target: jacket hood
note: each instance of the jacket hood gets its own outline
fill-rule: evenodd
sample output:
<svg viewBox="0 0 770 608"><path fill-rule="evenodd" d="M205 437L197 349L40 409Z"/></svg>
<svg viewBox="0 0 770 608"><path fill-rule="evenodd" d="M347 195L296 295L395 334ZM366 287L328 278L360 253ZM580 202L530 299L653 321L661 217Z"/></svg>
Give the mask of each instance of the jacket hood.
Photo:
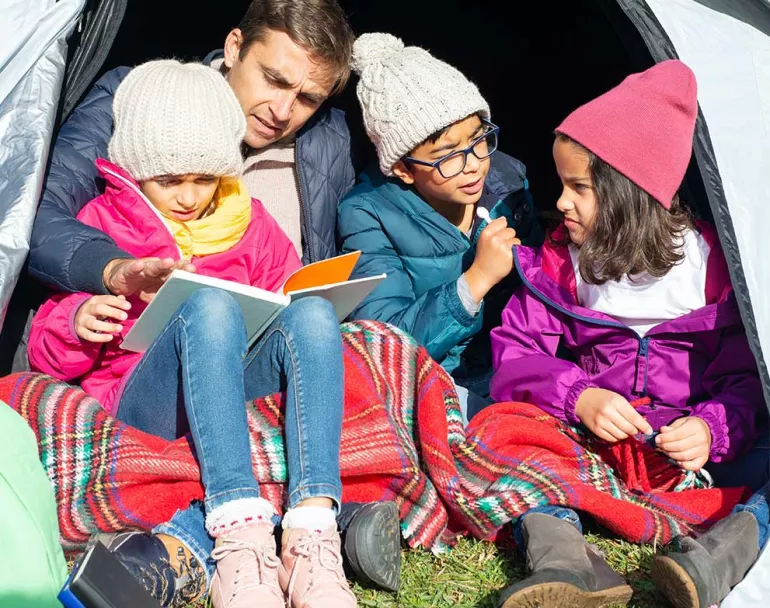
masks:
<svg viewBox="0 0 770 608"><path fill-rule="evenodd" d="M539 250L518 246L514 251L514 263L524 285L545 303L571 316L580 318L589 323L621 325L617 320L605 314L583 307L578 303L575 273L568 247L554 243L554 237L561 237L567 230L561 224ZM696 227L710 247L705 288L706 306L681 317L662 323L649 331L648 335L670 332L681 333L714 330L742 323L740 313L730 280L727 265L715 230L709 223L697 222Z"/></svg>

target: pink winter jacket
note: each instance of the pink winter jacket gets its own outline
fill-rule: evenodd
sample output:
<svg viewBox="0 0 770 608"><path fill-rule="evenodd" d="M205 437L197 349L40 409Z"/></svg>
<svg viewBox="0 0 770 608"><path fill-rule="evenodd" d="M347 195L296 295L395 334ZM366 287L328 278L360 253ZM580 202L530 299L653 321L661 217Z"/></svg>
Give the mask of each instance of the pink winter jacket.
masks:
<svg viewBox="0 0 770 608"><path fill-rule="evenodd" d="M106 344L96 344L80 340L74 332L74 318L79 308L92 295L87 293L58 294L45 302L33 319L28 354L31 368L66 381L78 381L87 393L97 399L111 414L115 413L122 389L142 355L120 349L120 338ZM77 216L79 220L106 233L113 238L119 247L137 257L166 257L180 259L180 252L170 232L156 214L134 180L117 166L100 158L95 162L106 183L105 193L88 203ZM198 273L251 285L274 292L280 289L287 277L301 265L292 243L258 200L252 198L252 212L250 224L241 240L228 251L191 260ZM147 305L135 297L129 299L132 305L129 318L122 324L124 336Z"/></svg>

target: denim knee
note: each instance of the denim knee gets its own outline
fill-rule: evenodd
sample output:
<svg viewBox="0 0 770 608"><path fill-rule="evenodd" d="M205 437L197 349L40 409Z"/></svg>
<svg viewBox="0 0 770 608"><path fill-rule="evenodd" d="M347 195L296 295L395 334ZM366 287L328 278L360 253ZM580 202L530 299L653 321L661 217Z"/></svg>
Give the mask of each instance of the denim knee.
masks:
<svg viewBox="0 0 770 608"><path fill-rule="evenodd" d="M281 323L291 334L296 340L309 341L323 340L325 336L333 335L339 335L339 324L334 307L329 301L323 298L314 296L301 299L291 303L289 307L283 312Z"/></svg>
<svg viewBox="0 0 770 608"><path fill-rule="evenodd" d="M185 301L180 309L180 315L191 325L196 328L201 329L209 327L214 330L213 335L223 335L229 330L244 332L243 314L239 304L228 292L220 289L206 287L193 292Z"/></svg>

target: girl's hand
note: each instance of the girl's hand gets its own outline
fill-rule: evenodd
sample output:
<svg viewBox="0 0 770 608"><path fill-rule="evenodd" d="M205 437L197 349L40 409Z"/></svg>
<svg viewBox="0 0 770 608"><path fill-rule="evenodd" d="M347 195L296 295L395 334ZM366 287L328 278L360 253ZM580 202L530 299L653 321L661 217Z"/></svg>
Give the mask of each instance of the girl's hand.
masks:
<svg viewBox="0 0 770 608"><path fill-rule="evenodd" d="M101 295L91 297L82 304L75 315L74 326L77 336L84 341L96 343L106 343L111 341L115 334L120 334L123 328L119 323L112 323L107 320L123 321L127 319L127 311L132 307L126 300L125 296Z"/></svg>
<svg viewBox="0 0 770 608"><path fill-rule="evenodd" d="M650 434L653 430L649 423L636 411L624 397L612 391L596 388L588 388L582 392L577 401L575 409L575 414L588 429L598 437L612 443L622 440L639 433Z"/></svg>
<svg viewBox="0 0 770 608"><path fill-rule="evenodd" d="M671 425L660 427L660 433L655 440L658 448L680 464L685 470L698 471L705 465L709 458L712 439L710 429L704 420L695 416L678 418Z"/></svg>

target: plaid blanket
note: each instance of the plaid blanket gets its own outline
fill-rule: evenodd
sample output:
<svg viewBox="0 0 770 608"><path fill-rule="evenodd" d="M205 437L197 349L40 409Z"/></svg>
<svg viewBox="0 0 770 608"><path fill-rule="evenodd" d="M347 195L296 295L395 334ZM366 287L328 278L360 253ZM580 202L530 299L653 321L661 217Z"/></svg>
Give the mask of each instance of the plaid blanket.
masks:
<svg viewBox="0 0 770 608"><path fill-rule="evenodd" d="M400 508L403 534L409 545L439 551L452 544L457 534L469 533L478 538L493 538L503 525L532 507L543 504L559 504L586 511L611 531L632 542L664 542L726 515L742 496L742 489L697 489L697 480L643 444L632 439L612 447L592 442L529 404L507 403L488 407L464 430L452 381L413 339L392 327L367 321L344 325L346 392L341 454L344 501L395 500ZM79 390L42 375L23 373L0 378L0 397L26 419L38 437L41 460L55 490L63 545L67 550L79 550L93 532L153 527L203 494L197 465L187 439L170 442L140 432L109 417L99 404ZM279 509L284 501L285 466L280 395L248 403L254 473L266 496Z"/></svg>

